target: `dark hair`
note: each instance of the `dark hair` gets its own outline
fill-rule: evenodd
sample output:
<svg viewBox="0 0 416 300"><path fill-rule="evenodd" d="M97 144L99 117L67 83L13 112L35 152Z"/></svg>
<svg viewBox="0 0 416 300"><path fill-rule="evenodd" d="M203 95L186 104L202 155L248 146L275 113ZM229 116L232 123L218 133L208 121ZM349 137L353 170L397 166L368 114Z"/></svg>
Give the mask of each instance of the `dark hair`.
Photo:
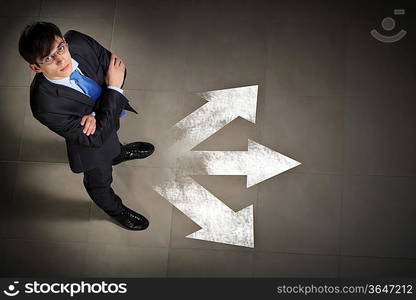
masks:
<svg viewBox="0 0 416 300"><path fill-rule="evenodd" d="M55 40L55 36L63 37L61 31L55 24L46 22L35 22L30 25L27 25L21 34L19 41L19 53L28 63L33 64L37 64L36 59L45 57L50 53L53 44Z"/></svg>

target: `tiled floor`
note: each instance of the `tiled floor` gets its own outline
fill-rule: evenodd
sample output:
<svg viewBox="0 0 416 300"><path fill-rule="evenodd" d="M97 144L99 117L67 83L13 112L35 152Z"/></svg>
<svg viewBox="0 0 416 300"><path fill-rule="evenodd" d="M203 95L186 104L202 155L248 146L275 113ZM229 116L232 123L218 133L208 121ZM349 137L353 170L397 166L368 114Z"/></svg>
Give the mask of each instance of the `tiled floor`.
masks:
<svg viewBox="0 0 416 300"><path fill-rule="evenodd" d="M203 277L414 277L416 273L416 242L413 231L416 226L416 139L415 25L411 1L287 0L210 1L206 0L149 1L102 0L80 1L15 0L0 12L0 54L3 63L0 73L0 108L3 142L0 148L1 207L0 214L0 276ZM113 187L127 205L149 217L151 224L145 232L130 232L119 227L89 199L82 183L82 174L72 174L67 163L65 141L34 120L28 102L31 73L17 51L18 36L24 25L36 20L55 22L64 32L72 28L86 33L123 58L128 69L125 93L140 114L128 114L121 122L119 137L122 142L142 140L154 143L157 150L167 129L205 103L195 92L259 84L256 125L238 117L193 150L246 151L248 138L299 161L303 165L246 189L246 176L194 176L195 180L235 211L254 204L255 249L184 238L200 228L193 221L153 190L152 186L173 172L170 165L161 160L157 151L145 160L131 161L114 167ZM398 27L409 31L402 41L390 44L379 43L368 32L375 27L381 30L380 21L387 16L395 17ZM407 9L405 16L392 16L395 8Z"/></svg>

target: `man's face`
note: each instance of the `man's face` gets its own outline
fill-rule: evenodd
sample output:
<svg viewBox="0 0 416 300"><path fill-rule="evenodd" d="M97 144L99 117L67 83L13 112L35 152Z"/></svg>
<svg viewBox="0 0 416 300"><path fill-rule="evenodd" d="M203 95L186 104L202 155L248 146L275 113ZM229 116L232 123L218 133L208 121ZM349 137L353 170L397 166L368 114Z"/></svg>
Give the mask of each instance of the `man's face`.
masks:
<svg viewBox="0 0 416 300"><path fill-rule="evenodd" d="M60 37L56 36L51 51L48 55L53 57L53 60L51 64L41 63L44 62L44 58L37 58L38 65L34 64L30 64L29 67L34 71L38 73L43 72L49 79L61 79L69 76L72 72L72 67L71 56L68 48L66 48L66 51L62 54L57 53L58 47L63 45L64 40Z"/></svg>

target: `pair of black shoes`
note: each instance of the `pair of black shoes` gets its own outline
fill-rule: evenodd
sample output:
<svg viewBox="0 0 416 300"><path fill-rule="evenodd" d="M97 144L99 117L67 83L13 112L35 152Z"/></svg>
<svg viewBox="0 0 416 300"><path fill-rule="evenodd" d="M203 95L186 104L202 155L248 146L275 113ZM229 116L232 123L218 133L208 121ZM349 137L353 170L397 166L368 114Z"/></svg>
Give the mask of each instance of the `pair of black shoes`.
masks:
<svg viewBox="0 0 416 300"><path fill-rule="evenodd" d="M123 211L119 214L112 217L120 224L125 228L131 230L144 230L149 226L149 222L145 217L138 213L123 205Z"/></svg>
<svg viewBox="0 0 416 300"><path fill-rule="evenodd" d="M145 142L134 142L124 145L120 144L121 148L121 152L120 153L117 157L113 159L112 165L116 165L122 162L129 160L137 159L141 159L145 158L149 156L154 152L155 148L152 144Z"/></svg>
<svg viewBox="0 0 416 300"><path fill-rule="evenodd" d="M124 145L120 144L121 150L120 154L115 158L113 160L112 165L116 165L122 162L129 160L137 159L141 159L145 158L149 156L153 153L155 148L152 144L145 142L135 142ZM125 228L131 230L142 230L146 229L149 225L149 221L145 217L138 213L123 205L123 211L118 215L112 217Z"/></svg>

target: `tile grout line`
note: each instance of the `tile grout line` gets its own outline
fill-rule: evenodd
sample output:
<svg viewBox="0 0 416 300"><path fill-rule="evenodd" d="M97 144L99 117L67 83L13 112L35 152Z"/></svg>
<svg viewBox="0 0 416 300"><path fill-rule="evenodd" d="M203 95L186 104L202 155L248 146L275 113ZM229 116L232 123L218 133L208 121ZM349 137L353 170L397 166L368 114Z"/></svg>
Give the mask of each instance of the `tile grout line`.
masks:
<svg viewBox="0 0 416 300"><path fill-rule="evenodd" d="M26 102L24 104L24 110L22 124L22 129L21 133L19 137L19 143L18 150L17 161L20 161L22 157L22 149L23 137L25 133L26 114L27 116L28 112L27 113L28 106ZM30 110L30 107L29 108Z"/></svg>
<svg viewBox="0 0 416 300"><path fill-rule="evenodd" d="M345 23L344 28L345 32L344 47L344 67L343 69L344 95L342 99L343 115L343 156L342 169L343 167L342 182L340 200L339 218L338 237L338 254L337 275L339 279L341 276L342 253L343 237L343 212L345 191L346 169L346 154L347 156L346 147L346 135L347 137L346 128L346 104L347 94L346 90L347 86L347 63L348 45L349 29L349 25Z"/></svg>
<svg viewBox="0 0 416 300"><path fill-rule="evenodd" d="M25 126L26 116L28 113L27 108L28 110L28 106L26 102L25 101L25 106L23 116L22 127L22 131L19 138L19 144L17 160L20 161L22 156L22 149L23 137L25 133ZM36 16L40 19L42 10L43 0L40 0L39 5L38 16ZM28 86L21 86L23 87L18 86L18 88L22 88L24 87L26 89L31 86L31 77L29 72L29 75ZM28 95L27 99L30 101L30 92L26 95ZM12 88L15 86L11 87ZM30 105L29 108L30 110Z"/></svg>
<svg viewBox="0 0 416 300"><path fill-rule="evenodd" d="M264 82L263 87L263 106L261 111L263 116L264 116L265 107L266 101L267 77L268 63L270 50L269 49L269 23L269 19L263 23L263 30L264 34L263 39L264 44L266 53L264 63L263 78ZM254 216L258 215L258 211L260 206L260 201L259 197L261 186L258 186L256 193L256 212ZM256 263L255 248L253 248L252 259L253 259L252 272L252 277L255 277ZM263 143L264 129L264 122L260 122L259 129L259 138ZM253 224L258 223L253 221Z"/></svg>
<svg viewBox="0 0 416 300"><path fill-rule="evenodd" d="M64 246L68 244L72 244L76 245L85 246L91 245L100 246L107 245L111 247L119 247L121 246L117 243L100 242L94 241L90 242L86 240L85 241L73 240L59 240L37 239L33 239L13 237L2 237L0 240L4 241L19 242L37 243L58 245L60 246ZM167 249L167 247L161 246L152 246L144 247L136 245L129 245L125 244L127 245L122 245L122 247L130 248L147 249Z"/></svg>
<svg viewBox="0 0 416 300"><path fill-rule="evenodd" d="M400 175L378 174L345 174L345 176L354 177L377 177L400 178L415 178L416 174L414 175ZM0 158L0 163L32 163L37 164L35 163L57 164L68 164L68 162L58 161L26 160L1 160ZM321 172L297 171L293 171L289 170L285 173L299 174L314 175L323 175L344 177L344 173ZM137 165L129 164L127 161L126 165L132 167L149 168L172 169L176 168L169 167L157 166Z"/></svg>
<svg viewBox="0 0 416 300"><path fill-rule="evenodd" d="M118 5L116 4L118 3L117 0L114 0L114 12L112 26L112 30L110 40L110 51L113 52L113 47L114 35L115 27L117 12Z"/></svg>
<svg viewBox="0 0 416 300"><path fill-rule="evenodd" d="M337 274L339 278L341 275L341 271L342 249L343 233L342 235L343 229L342 231L343 225L343 206L344 194L345 180L345 176L342 177L342 182L340 198L339 218L339 224L338 231L339 229L338 244L338 255Z"/></svg>
<svg viewBox="0 0 416 300"><path fill-rule="evenodd" d="M176 249L172 246L173 224L174 214L175 209L174 205L171 204L171 218L169 236L169 242L167 254L168 255L167 259L166 270L166 277L169 278L169 269L170 257L170 253L172 249ZM179 94L181 94L182 110L185 106L186 96L186 92L184 91ZM175 167L174 170L176 169Z"/></svg>
<svg viewBox="0 0 416 300"><path fill-rule="evenodd" d="M42 10L44 0L40 0L39 9L38 16L40 19Z"/></svg>
<svg viewBox="0 0 416 300"><path fill-rule="evenodd" d="M118 1L116 0L114 0L114 12L111 37L110 43L110 47L111 51L114 51L113 47L114 35L118 10ZM167 261L165 273L165 277L169 277L168 276L169 256L172 233L173 212L173 206L171 206L171 224L169 241L169 245L167 248ZM126 89L125 89L126 91L128 90Z"/></svg>
<svg viewBox="0 0 416 300"><path fill-rule="evenodd" d="M54 244L63 244L61 245L70 244L89 244L89 241L76 241L78 240L70 241L39 239L15 238L5 237L1 237L0 240L7 241L16 241L39 242L44 242ZM357 255L351 255L345 254L341 257L358 258L381 259L388 259L403 260L416 261L416 257L399 257L389 256ZM179 247L174 249L183 250L191 250L227 252L243 253L247 253L247 250L235 249L222 249L195 247ZM322 256L337 257L337 254L328 254L306 253L285 252L281 251L258 251L261 253L267 253L287 255L308 256ZM154 246L144 247L133 245L128 245L128 247L136 247L142 249L166 249L169 247L163 246ZM115 244L104 242L98 242L96 241L91 244L101 245L105 245L118 246Z"/></svg>
<svg viewBox="0 0 416 300"><path fill-rule="evenodd" d="M165 276L168 277L169 277L169 268L170 256L170 252L172 248L171 246L172 242L172 238L173 224L173 218L174 208L172 204L171 207L171 218L169 240L169 244L167 248L167 256L166 271Z"/></svg>
<svg viewBox="0 0 416 300"><path fill-rule="evenodd" d="M30 83L27 85L9 85L11 86L7 85L0 85L0 88L3 88L1 89L6 88L26 88L30 87Z"/></svg>
<svg viewBox="0 0 416 300"><path fill-rule="evenodd" d="M86 244L89 245L90 239L90 235L91 233L90 228L91 224L92 208L92 201L90 201L89 210L88 221L88 225L87 240ZM117 0L114 0L115 5L114 10L113 22L112 27L112 31L110 39L110 50L112 46L112 45L114 30L115 17L116 13L117 4ZM87 254L88 253L85 253L85 259ZM85 251L87 251L87 246L86 249ZM86 272L85 269L84 272Z"/></svg>
<svg viewBox="0 0 416 300"><path fill-rule="evenodd" d="M343 254L339 255L335 253L336 254L328 254L322 253L324 254L316 253L311 253L303 252L305 253L296 252L274 251L268 251L260 250L257 252L261 253L270 254L268 253L275 254L288 255L309 256L316 256L321 257L319 256L328 257L339 257L337 256L352 258L359 258L380 259L388 259L407 260L416 261L416 256L414 257L398 256L397 257L393 256L388 256L366 255L353 255ZM234 251L232 250L223 250L226 251Z"/></svg>
<svg viewBox="0 0 416 300"><path fill-rule="evenodd" d="M169 271L170 253L171 249L177 249L172 246L172 236L173 228L174 210L175 206L171 205L171 216L170 231L169 242L168 251L168 255L166 271L166 277L169 277ZM181 93L180 91L182 102L182 108L186 107L185 106L186 97L186 93L187 92L183 91ZM176 169L175 167L174 169Z"/></svg>

